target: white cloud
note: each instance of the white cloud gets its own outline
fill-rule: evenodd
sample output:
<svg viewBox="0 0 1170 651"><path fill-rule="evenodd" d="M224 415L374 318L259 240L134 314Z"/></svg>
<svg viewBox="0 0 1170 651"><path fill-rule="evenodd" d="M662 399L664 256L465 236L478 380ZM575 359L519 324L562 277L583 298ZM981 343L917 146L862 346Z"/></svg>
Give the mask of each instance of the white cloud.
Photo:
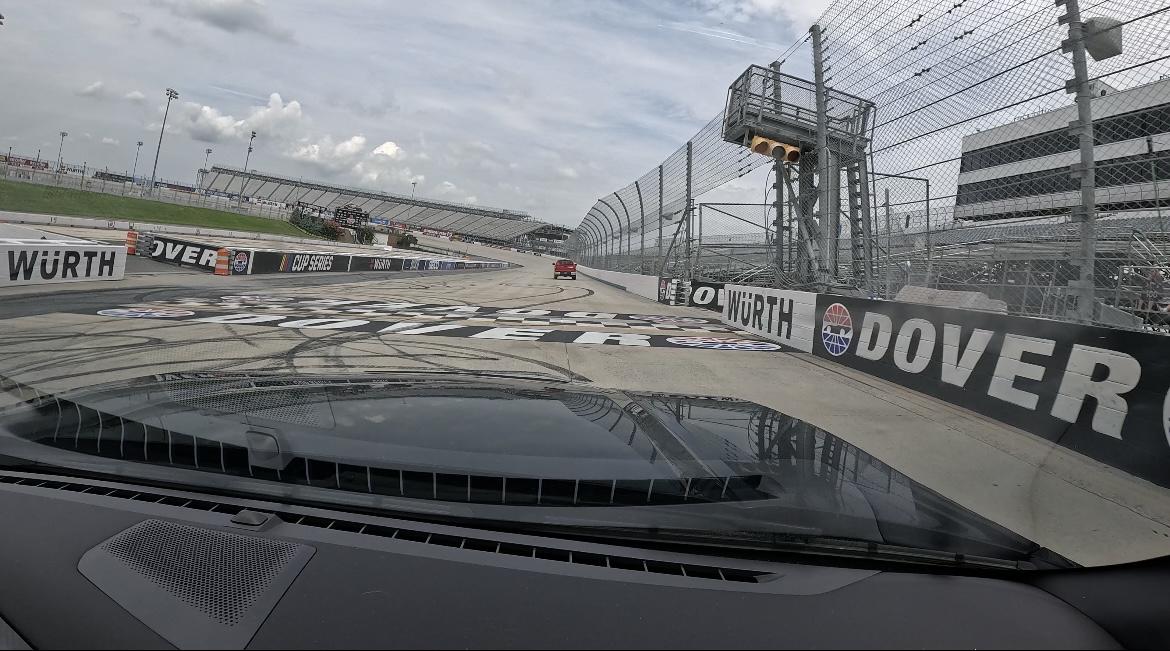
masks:
<svg viewBox="0 0 1170 651"><path fill-rule="evenodd" d="M789 0L702 0L700 4L705 8L708 16L721 20L744 24L768 19L785 18L794 22L798 28L807 28L818 19L825 9L831 4L831 0L802 0L796 3Z"/></svg>
<svg viewBox="0 0 1170 651"><path fill-rule="evenodd" d="M327 135L315 142L307 142L297 145L289 152L289 156L295 160L316 165L326 170L337 172L354 165L359 162L359 158L366 144L366 138L358 134L340 142L335 142L331 136Z"/></svg>
<svg viewBox="0 0 1170 651"><path fill-rule="evenodd" d="M173 2L161 1L177 16L193 19L231 34L251 32L263 35L278 41L291 42L293 36L291 30L277 24L269 13L266 4L260 0L182 0Z"/></svg>
<svg viewBox="0 0 1170 651"><path fill-rule="evenodd" d="M566 166L557 168L557 173L561 176L565 178L571 179L575 179L579 177L578 172L572 167Z"/></svg>
<svg viewBox="0 0 1170 651"><path fill-rule="evenodd" d="M244 121L221 113L216 108L191 102L184 102L171 112L169 127L198 141L216 143L238 139L244 131Z"/></svg>
<svg viewBox="0 0 1170 651"><path fill-rule="evenodd" d="M120 141L117 139L109 137L104 137L100 140L102 144L113 145L120 145Z"/></svg>
<svg viewBox="0 0 1170 651"><path fill-rule="evenodd" d="M124 95L124 99L136 103L144 103L146 98L142 92L135 90L129 92Z"/></svg>
<svg viewBox="0 0 1170 651"><path fill-rule="evenodd" d="M474 195L469 195L464 198L464 202L468 204L474 204L478 203L478 198Z"/></svg>
<svg viewBox="0 0 1170 651"><path fill-rule="evenodd" d="M77 91L76 94L84 97L101 98L105 97L106 93L104 83L98 80Z"/></svg>
<svg viewBox="0 0 1170 651"><path fill-rule="evenodd" d="M397 160L405 157L405 151L393 141L387 141L376 147L372 152L372 154L385 156L391 159Z"/></svg>
<svg viewBox="0 0 1170 651"><path fill-rule="evenodd" d="M436 191L441 195L448 195L459 191L457 185L447 180L440 183Z"/></svg>

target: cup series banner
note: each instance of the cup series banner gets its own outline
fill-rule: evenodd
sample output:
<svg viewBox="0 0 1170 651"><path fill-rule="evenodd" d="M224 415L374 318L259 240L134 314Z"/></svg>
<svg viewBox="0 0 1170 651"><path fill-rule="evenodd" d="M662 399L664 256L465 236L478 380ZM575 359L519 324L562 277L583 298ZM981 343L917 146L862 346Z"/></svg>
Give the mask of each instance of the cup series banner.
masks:
<svg viewBox="0 0 1170 651"><path fill-rule="evenodd" d="M819 294L815 306L816 335L811 351L818 356L984 414L1158 484L1170 487L1170 339L1164 336L977 311ZM759 305L755 294L748 299L755 324ZM754 290L759 294L777 290Z"/></svg>

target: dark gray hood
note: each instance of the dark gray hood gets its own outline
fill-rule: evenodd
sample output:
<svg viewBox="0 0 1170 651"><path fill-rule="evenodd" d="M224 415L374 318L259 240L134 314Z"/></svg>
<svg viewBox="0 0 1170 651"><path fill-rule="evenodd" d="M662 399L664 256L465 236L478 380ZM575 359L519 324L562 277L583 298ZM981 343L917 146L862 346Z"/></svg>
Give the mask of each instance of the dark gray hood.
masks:
<svg viewBox="0 0 1170 651"><path fill-rule="evenodd" d="M52 463L144 479L206 483L217 488L378 508L451 514L483 519L630 528L635 527L833 537L1018 560L1030 557L1038 546L924 487L831 433L761 405L740 400L604 390L537 378L502 374L388 374L334 377L186 373L155 376L52 396L31 387L8 385L9 392L23 395L24 404L0 414L0 432L25 444L14 456L52 448Z"/></svg>

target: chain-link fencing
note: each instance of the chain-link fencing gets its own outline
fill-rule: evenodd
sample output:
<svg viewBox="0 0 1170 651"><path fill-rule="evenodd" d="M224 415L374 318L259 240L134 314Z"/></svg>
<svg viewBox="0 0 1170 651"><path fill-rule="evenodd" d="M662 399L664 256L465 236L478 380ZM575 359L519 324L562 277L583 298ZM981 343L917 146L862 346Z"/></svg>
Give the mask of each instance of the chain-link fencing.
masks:
<svg viewBox="0 0 1170 651"><path fill-rule="evenodd" d="M806 37L761 71L748 96L778 98L763 114L814 128L797 162L779 162L723 138L741 105L732 82L727 108L661 164L629 186L601 199L590 209L569 246L586 265L665 276L793 287L828 287L892 299L905 286L984 292L1019 314L1164 330L1170 298L1170 175L1170 7L1153 0L892 0L873 6L861 0L839 0L829 7ZM763 203L720 208L702 201L705 193L762 166L771 166ZM871 102L874 109L850 143L832 143L848 102ZM804 56L812 59L817 78L802 81L780 72ZM817 87L824 88L825 106L817 106Z"/></svg>
<svg viewBox="0 0 1170 651"><path fill-rule="evenodd" d="M171 204L204 208L272 219L288 221L291 215L291 208L275 205L260 204L202 192L191 186L192 191L180 190L185 184L159 180L154 194L147 191L148 183L117 180L119 175L104 175L100 172L80 168L59 172L48 169L34 169L19 165L10 165L0 162L0 179L126 197L132 197Z"/></svg>

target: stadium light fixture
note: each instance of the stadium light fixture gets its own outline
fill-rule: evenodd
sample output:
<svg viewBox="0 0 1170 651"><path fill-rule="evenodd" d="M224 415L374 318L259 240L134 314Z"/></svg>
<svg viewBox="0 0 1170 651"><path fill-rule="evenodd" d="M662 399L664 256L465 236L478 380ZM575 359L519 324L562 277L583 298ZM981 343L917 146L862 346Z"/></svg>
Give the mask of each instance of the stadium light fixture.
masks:
<svg viewBox="0 0 1170 651"><path fill-rule="evenodd" d="M59 131L60 139L58 160L57 173L60 174L63 163L63 142L65 138L69 133L65 131Z"/></svg>
<svg viewBox="0 0 1170 651"><path fill-rule="evenodd" d="M140 151L141 146L144 144L140 139L136 144L136 152L133 165L132 174L131 173L132 184L136 184L136 169Z"/></svg>
<svg viewBox="0 0 1170 651"><path fill-rule="evenodd" d="M167 118L169 114L169 107L172 101L180 96L178 92L171 88L166 88L167 104L164 112L164 116L160 130L158 145L156 149L156 156L152 173L152 179L150 187L147 191L152 195L155 191L155 183L158 161Z"/></svg>
<svg viewBox="0 0 1170 651"><path fill-rule="evenodd" d="M241 187L237 199L237 210L241 209L243 193L247 182L246 175L250 159L250 155L253 151L253 147L252 143L257 136L257 132L252 129L250 136L245 163L243 170L243 175L241 179Z"/></svg>

